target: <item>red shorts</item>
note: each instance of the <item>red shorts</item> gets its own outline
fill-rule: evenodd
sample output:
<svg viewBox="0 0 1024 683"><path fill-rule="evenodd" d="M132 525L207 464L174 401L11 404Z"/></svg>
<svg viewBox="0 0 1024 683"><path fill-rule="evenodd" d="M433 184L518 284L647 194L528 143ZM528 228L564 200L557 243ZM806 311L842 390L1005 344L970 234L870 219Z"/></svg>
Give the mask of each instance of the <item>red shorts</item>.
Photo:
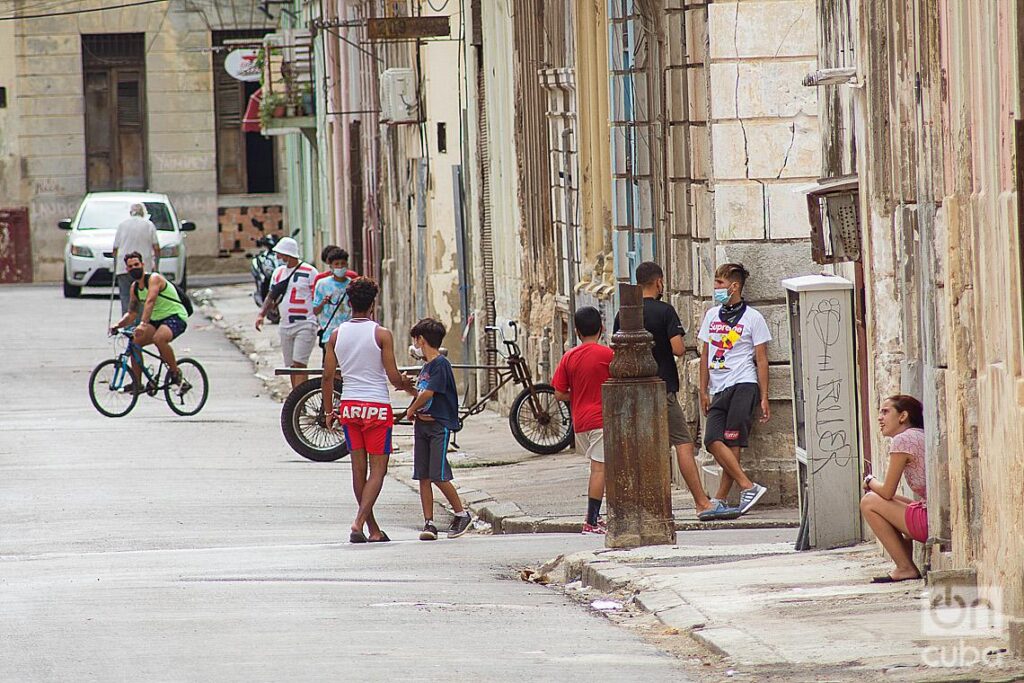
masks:
<svg viewBox="0 0 1024 683"><path fill-rule="evenodd" d="M928 515L925 501L916 501L909 504L905 512L905 521L909 534L913 540L923 543L927 541L928 537Z"/></svg>
<svg viewBox="0 0 1024 683"><path fill-rule="evenodd" d="M390 454L393 449L391 444L393 417L391 405L386 404L358 401L341 401L338 408L339 418L349 451L363 450L372 455Z"/></svg>

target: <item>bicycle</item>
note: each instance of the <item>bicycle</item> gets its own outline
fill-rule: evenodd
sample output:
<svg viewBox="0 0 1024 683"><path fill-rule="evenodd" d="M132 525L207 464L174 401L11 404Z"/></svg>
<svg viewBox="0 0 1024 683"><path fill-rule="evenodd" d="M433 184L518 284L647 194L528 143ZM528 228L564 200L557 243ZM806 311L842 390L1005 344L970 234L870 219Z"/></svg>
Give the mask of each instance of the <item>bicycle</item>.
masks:
<svg viewBox="0 0 1024 683"><path fill-rule="evenodd" d="M517 442L527 450L542 455L558 453L572 444L573 432L569 405L554 398L555 390L550 384L533 382L529 367L518 344L518 324L511 320L508 325L516 332L510 341L500 327L489 326L484 329L500 335L506 351L494 350L505 359L504 364L484 365L453 364L453 369L472 371L495 371L499 381L471 405L459 407L459 429L466 419L483 411L502 388L511 383L524 387L513 401L509 415L510 430ZM310 460L322 462L334 461L346 456L348 452L341 430L326 428L322 406L321 379L317 377L304 382L292 390L284 402L281 415L282 431L289 446L297 453ZM337 409L343 385L342 378L334 378L333 409ZM284 368L274 371L279 375L289 375L298 372L315 375L317 370ZM419 372L420 366L399 367L401 372ZM395 416L405 414L405 408L392 408ZM395 424L409 424L397 420Z"/></svg>
<svg viewBox="0 0 1024 683"><path fill-rule="evenodd" d="M114 418L126 415L134 408L141 392L155 398L162 390L165 400L172 411L181 416L191 416L196 414L205 406L209 390L207 374L199 362L190 358L181 358L177 360L181 378L180 384L172 384L166 365L159 355L137 345L133 341L131 331L122 330L119 334L127 338L127 346L112 359L101 362L91 372L89 380L89 393L92 404L103 415ZM140 381L145 383L141 390L129 390L135 381L132 369L132 357L141 369ZM144 355L156 359L159 363L155 370L146 361Z"/></svg>

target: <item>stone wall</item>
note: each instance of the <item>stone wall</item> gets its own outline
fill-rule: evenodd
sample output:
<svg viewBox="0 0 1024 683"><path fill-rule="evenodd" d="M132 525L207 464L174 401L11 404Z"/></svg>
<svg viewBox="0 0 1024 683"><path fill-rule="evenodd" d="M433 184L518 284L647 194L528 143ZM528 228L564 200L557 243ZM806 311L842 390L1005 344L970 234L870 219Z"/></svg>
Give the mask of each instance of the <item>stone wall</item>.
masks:
<svg viewBox="0 0 1024 683"><path fill-rule="evenodd" d="M688 327L696 329L710 303L715 266L727 262L742 262L752 274L745 292L745 298L765 315L774 339L769 345L772 421L755 428L750 448L744 452L743 465L752 479L770 487L765 502L792 504L796 499L788 325L781 279L820 271L810 258L809 229L804 193L795 190L819 177L820 155L816 91L801 86L802 77L816 68L815 4L814 0L716 1L707 7L706 83L698 92L706 93L710 134L705 147L694 139L695 161L706 166L710 180L707 199L697 185L694 189L695 244L692 275L697 302L693 306ZM716 487L719 469L706 452L701 456L707 487ZM687 373L697 382L696 366Z"/></svg>

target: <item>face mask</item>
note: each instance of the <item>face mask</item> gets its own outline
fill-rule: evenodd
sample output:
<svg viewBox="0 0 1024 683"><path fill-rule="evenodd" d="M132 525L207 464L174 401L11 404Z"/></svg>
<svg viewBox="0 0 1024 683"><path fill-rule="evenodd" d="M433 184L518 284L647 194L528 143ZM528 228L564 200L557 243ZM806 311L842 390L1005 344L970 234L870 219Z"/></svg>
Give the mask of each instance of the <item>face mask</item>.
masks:
<svg viewBox="0 0 1024 683"><path fill-rule="evenodd" d="M348 270L344 268L336 268L332 270L335 277L339 278L343 278Z"/></svg>
<svg viewBox="0 0 1024 683"><path fill-rule="evenodd" d="M731 297L727 288L720 289L716 288L713 295L714 301L718 304L723 305L727 303Z"/></svg>
<svg viewBox="0 0 1024 683"><path fill-rule="evenodd" d="M285 260L280 257L275 257L275 261L278 266L282 266L286 264Z"/></svg>
<svg viewBox="0 0 1024 683"><path fill-rule="evenodd" d="M144 272L144 268L134 268L128 269L128 273L132 278L132 279L137 281L142 279Z"/></svg>

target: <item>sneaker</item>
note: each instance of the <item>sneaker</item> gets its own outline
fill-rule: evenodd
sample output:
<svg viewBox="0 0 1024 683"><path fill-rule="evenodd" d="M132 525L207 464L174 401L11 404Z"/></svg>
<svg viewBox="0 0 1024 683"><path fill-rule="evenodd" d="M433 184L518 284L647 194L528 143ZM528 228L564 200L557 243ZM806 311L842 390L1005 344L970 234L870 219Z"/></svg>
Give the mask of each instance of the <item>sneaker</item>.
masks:
<svg viewBox="0 0 1024 683"><path fill-rule="evenodd" d="M438 536L438 532L436 526L431 522L426 522L419 536L419 540L428 541L436 540Z"/></svg>
<svg viewBox="0 0 1024 683"><path fill-rule="evenodd" d="M746 514L760 499L767 492L767 488L754 482L752 488L741 491L739 509L741 514Z"/></svg>
<svg viewBox="0 0 1024 683"><path fill-rule="evenodd" d="M597 525L592 525L585 522L583 525L581 534L586 535L606 535L606 529L600 525L600 521Z"/></svg>
<svg viewBox="0 0 1024 683"><path fill-rule="evenodd" d="M722 501L718 499L711 499L712 507L702 512L697 515L699 521L711 521L736 519L742 514L739 508L729 507Z"/></svg>
<svg viewBox="0 0 1024 683"><path fill-rule="evenodd" d="M470 514L463 515L456 515L453 520L450 528L448 532L448 538L451 539L458 538L467 532L472 523L472 518Z"/></svg>

